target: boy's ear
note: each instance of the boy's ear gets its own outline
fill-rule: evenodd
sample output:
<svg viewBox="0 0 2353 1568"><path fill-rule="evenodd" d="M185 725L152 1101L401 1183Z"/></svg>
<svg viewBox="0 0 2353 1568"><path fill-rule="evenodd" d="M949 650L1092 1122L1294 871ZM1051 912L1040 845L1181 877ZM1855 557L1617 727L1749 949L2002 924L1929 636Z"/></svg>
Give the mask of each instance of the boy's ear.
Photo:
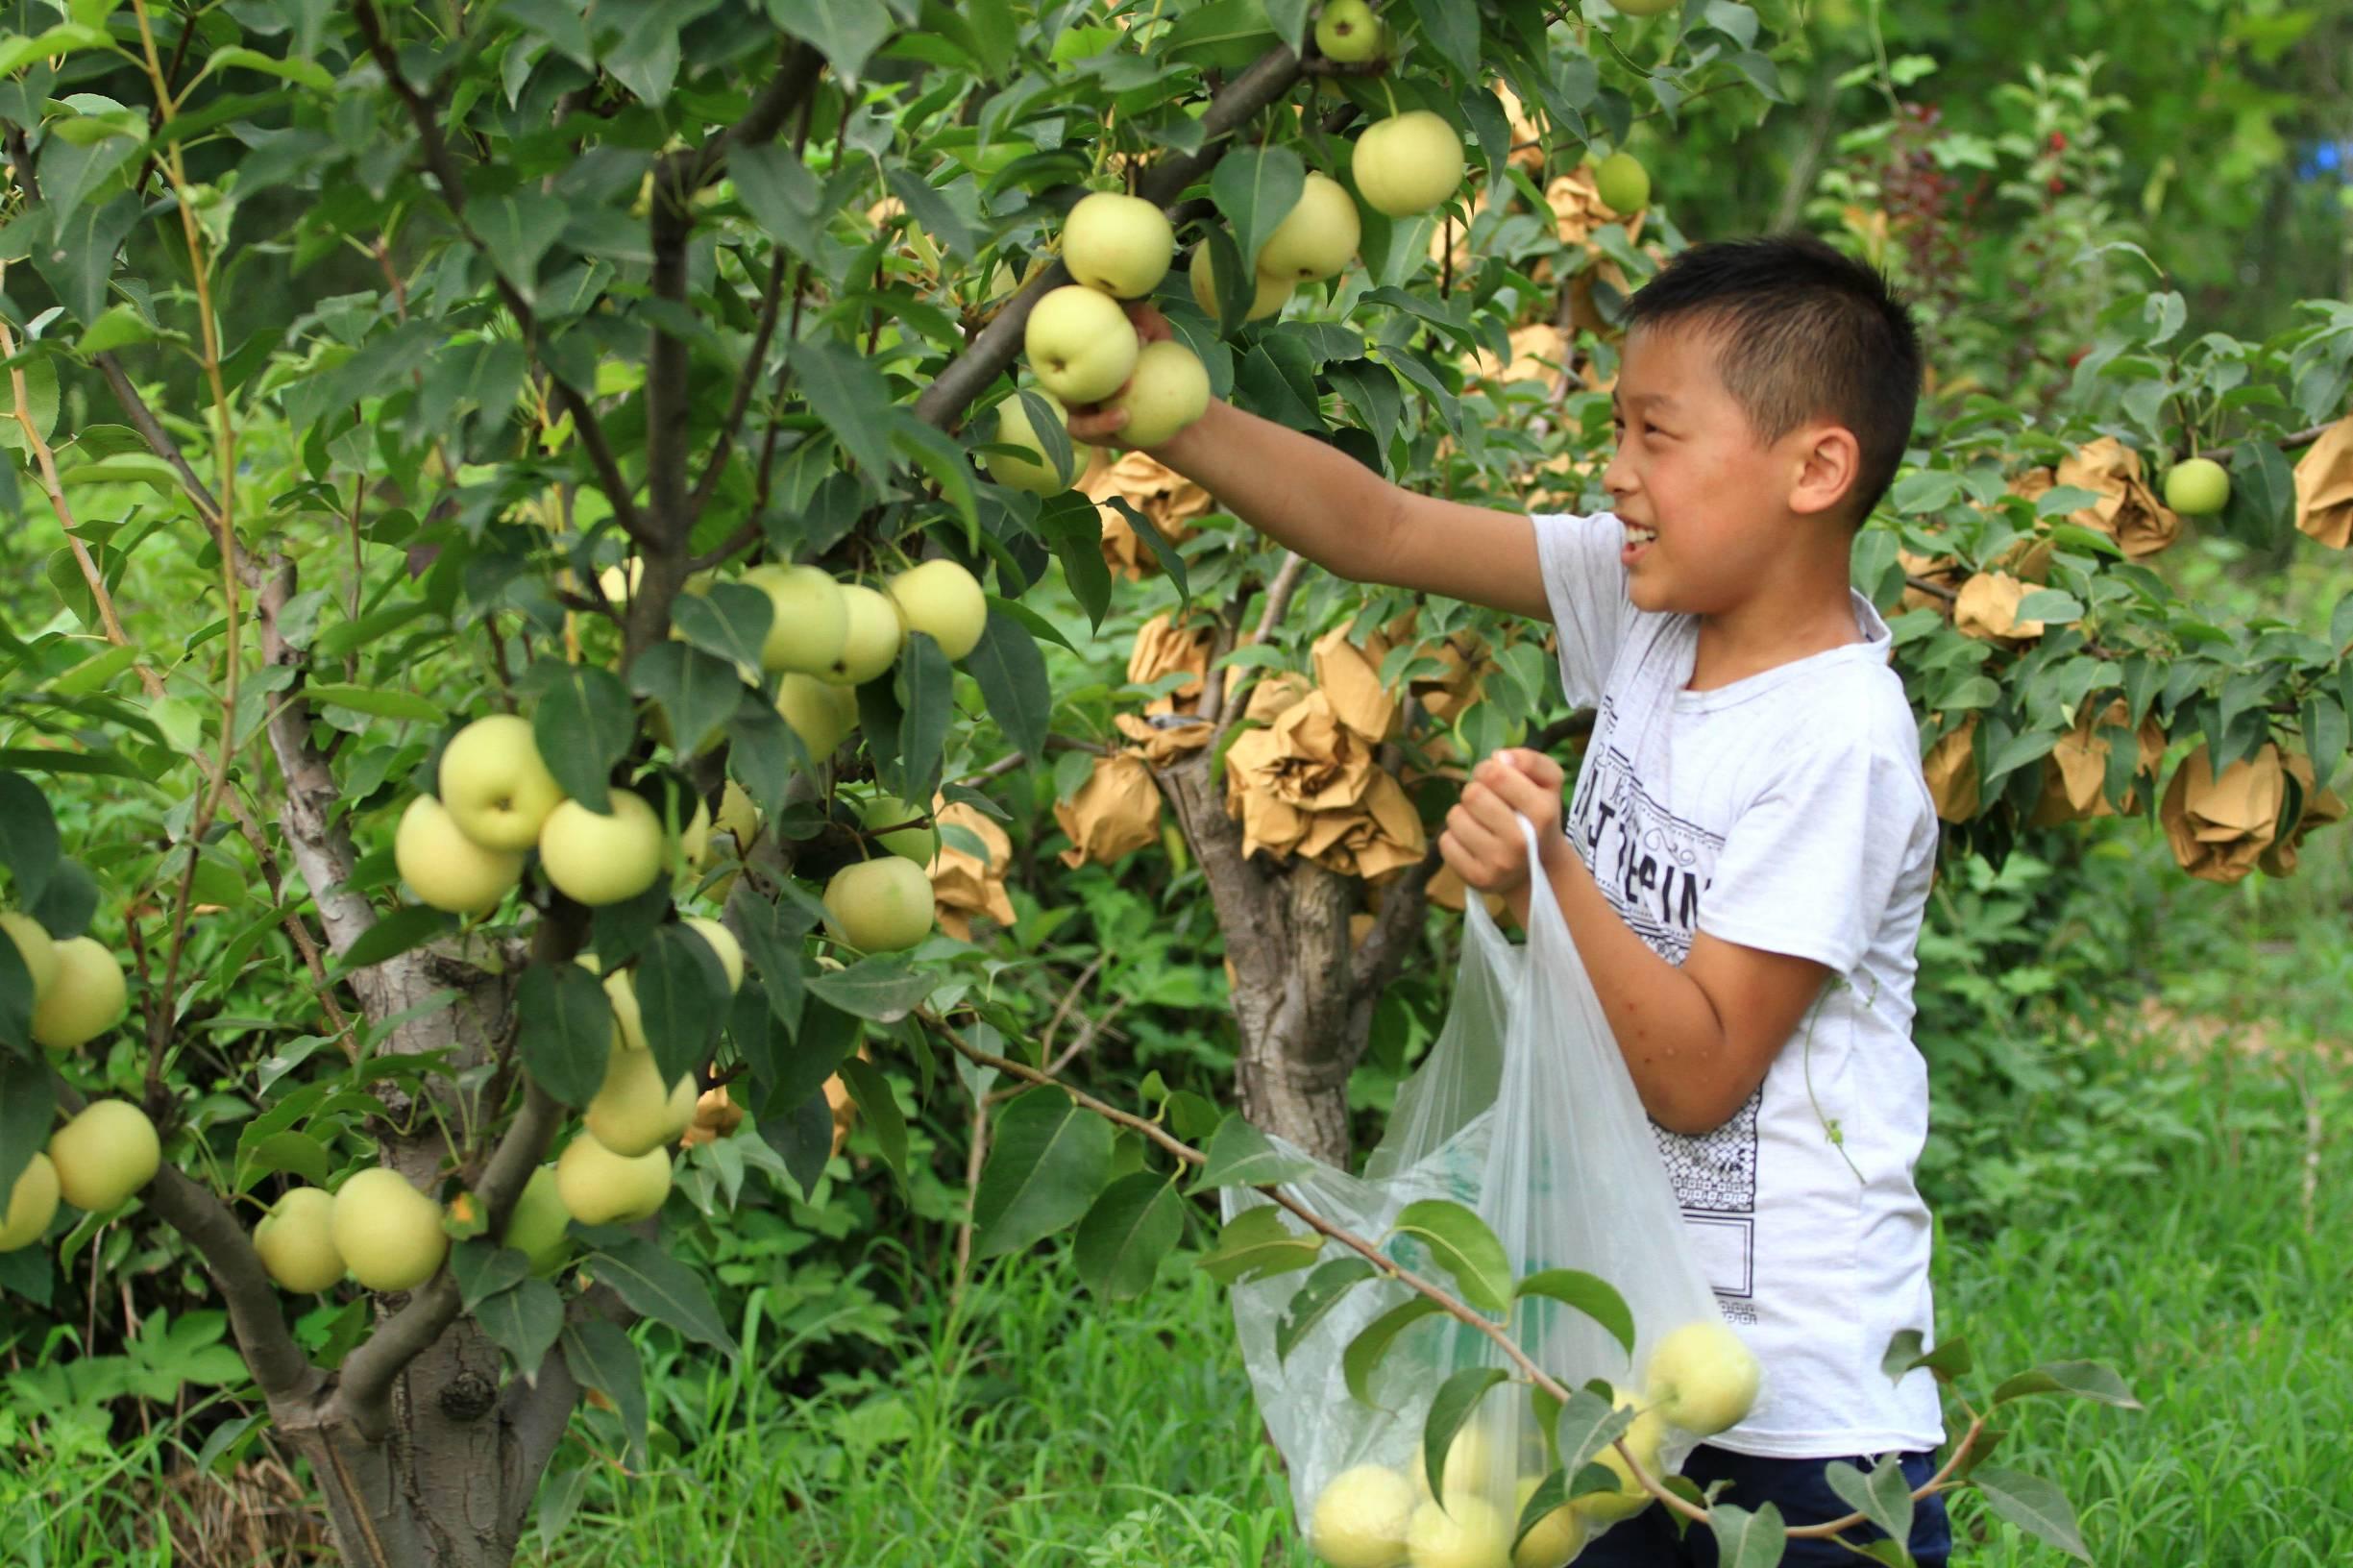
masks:
<svg viewBox="0 0 2353 1568"><path fill-rule="evenodd" d="M1854 487L1859 472L1859 444L1852 431L1838 424L1820 424L1801 428L1789 437L1798 466L1787 501L1791 510L1802 516L1828 513L1843 504Z"/></svg>

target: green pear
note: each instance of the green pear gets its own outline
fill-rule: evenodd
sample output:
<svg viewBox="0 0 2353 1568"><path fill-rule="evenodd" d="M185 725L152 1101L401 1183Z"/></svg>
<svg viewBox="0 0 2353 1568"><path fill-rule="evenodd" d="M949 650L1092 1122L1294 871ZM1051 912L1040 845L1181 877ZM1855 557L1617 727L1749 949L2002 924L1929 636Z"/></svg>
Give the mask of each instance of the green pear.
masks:
<svg viewBox="0 0 2353 1568"><path fill-rule="evenodd" d="M270 1277L282 1288L300 1293L325 1292L344 1277L348 1265L332 1239L333 1195L317 1187L302 1186L291 1188L281 1196L254 1231L253 1244Z"/></svg>
<svg viewBox="0 0 2353 1568"><path fill-rule="evenodd" d="M735 936L720 920L702 916L686 916L681 922L701 937L719 958L727 977L730 993L740 991L744 976L744 957L742 947Z"/></svg>
<svg viewBox="0 0 2353 1568"><path fill-rule="evenodd" d="M819 674L839 659L849 632L848 608L840 583L821 567L767 564L747 571L742 581L767 592L774 614L761 653L761 668L772 674L792 672Z"/></svg>
<svg viewBox="0 0 2353 1568"><path fill-rule="evenodd" d="M1217 278L1212 251L1205 243L1194 248L1188 271L1192 295L1203 311L1214 322L1221 317L1216 292ZM1260 320L1279 313L1296 286L1288 280L1255 272L1253 299L1245 314L1245 320Z"/></svg>
<svg viewBox="0 0 2353 1568"><path fill-rule="evenodd" d="M1116 298L1133 299L1148 295L1168 270L1173 252L1173 230L1164 212L1153 203L1135 196L1097 191L1081 199L1069 212L1063 231L1062 253L1066 268L1078 282Z"/></svg>
<svg viewBox="0 0 2353 1568"><path fill-rule="evenodd" d="M630 1159L675 1140L692 1121L697 1095L696 1077L691 1071L679 1077L674 1085L665 1086L650 1050L633 1049L623 1043L609 1053L605 1080L584 1112L584 1124L591 1135L612 1153Z"/></svg>
<svg viewBox="0 0 2353 1568"><path fill-rule="evenodd" d="M1142 345L1119 303L1099 290L1072 283L1048 291L1033 307L1024 328L1024 353L1039 382L1066 404L1094 404L1112 395L1128 378Z"/></svg>
<svg viewBox="0 0 2353 1568"><path fill-rule="evenodd" d="M859 800L856 808L862 825L870 830L918 821L926 824L881 834L876 841L888 851L926 868L937 855L939 844L938 828L925 821L929 814L892 795L876 794Z"/></svg>
<svg viewBox="0 0 2353 1568"><path fill-rule="evenodd" d="M369 1290L383 1292L408 1291L426 1283L439 1270L449 1246L440 1204L414 1188L402 1172L383 1165L360 1170L348 1178L335 1194L331 1228L331 1238L353 1278Z"/></svg>
<svg viewBox="0 0 2353 1568"><path fill-rule="evenodd" d="M944 557L919 563L895 575L885 588L906 630L927 632L950 661L963 660L977 646L985 630L988 609L984 589L968 570L957 562Z"/></svg>
<svg viewBox="0 0 2353 1568"><path fill-rule="evenodd" d="M1314 30L1316 48L1323 57L1336 63L1360 63L1379 57L1386 44L1385 28L1365 0L1331 0L1321 8Z"/></svg>
<svg viewBox="0 0 2353 1568"><path fill-rule="evenodd" d="M849 633L840 657L819 676L840 686L852 687L879 676L893 666L904 642L905 628L897 608L886 594L861 584L845 584L842 589L849 613Z"/></svg>
<svg viewBox="0 0 2353 1568"><path fill-rule="evenodd" d="M2227 505L2232 492L2229 472L2212 458L2193 457L2174 465L2168 476L2165 488L2166 504L2169 509L2186 516L2218 515Z"/></svg>
<svg viewBox="0 0 2353 1568"><path fill-rule="evenodd" d="M558 1273L574 1248L567 1230L571 1216L557 1189L556 1165L552 1163L536 1167L511 1213L502 1244L525 1253L535 1277L547 1278Z"/></svg>
<svg viewBox="0 0 2353 1568"><path fill-rule="evenodd" d="M1429 212L1456 195L1461 186L1465 159L1459 135L1445 119L1429 110L1412 110L1384 120L1368 128L1357 138L1352 155L1352 169L1359 192L1369 206L1390 217L1408 217Z"/></svg>
<svg viewBox="0 0 2353 1568"><path fill-rule="evenodd" d="M140 1108L119 1098L92 1101L53 1134L47 1148L64 1201L94 1214L112 1211L153 1180L159 1166L159 1141L154 1124Z"/></svg>
<svg viewBox="0 0 2353 1568"><path fill-rule="evenodd" d="M1259 273L1297 283L1334 277L1347 266L1360 240L1360 219L1354 201L1344 186L1319 172L1309 171L1299 200L1267 238L1255 264Z"/></svg>
<svg viewBox="0 0 2353 1568"><path fill-rule="evenodd" d="M54 938L31 917L16 911L0 912L0 932L5 932L16 946L31 978L36 1007L54 984L59 967Z"/></svg>
<svg viewBox="0 0 2353 1568"><path fill-rule="evenodd" d="M1613 212L1629 217L1648 207L1651 194L1651 179L1645 166L1630 154L1621 150L1601 160L1595 171L1596 189L1603 203Z"/></svg>
<svg viewBox="0 0 2353 1568"><path fill-rule="evenodd" d="M926 871L910 860L893 855L846 866L832 875L823 895L829 925L838 939L867 953L913 948L932 932L936 901Z"/></svg>
<svg viewBox="0 0 2353 1568"><path fill-rule="evenodd" d="M525 851L536 842L544 821L565 796L540 755L530 722L518 716L501 714L478 720L462 728L444 749L438 771L438 796L458 827L470 840L487 849Z"/></svg>
<svg viewBox="0 0 2353 1568"><path fill-rule="evenodd" d="M569 1142L556 1164L555 1181L560 1200L572 1218L585 1225L628 1224L653 1216L665 1203L672 1182L672 1165L667 1150L659 1146L632 1159L612 1152L587 1133Z"/></svg>
<svg viewBox="0 0 2353 1568"><path fill-rule="evenodd" d="M984 460L991 478L1009 487L1040 495L1055 495L1070 487L1079 470L1084 470L1091 448L1072 442L1073 472L1065 473L1053 466L1024 402L1017 396L1009 396L997 405L994 444L1026 448L1035 457L1023 458L993 453ZM1066 410L1058 399L1041 391L1057 418L1066 417Z"/></svg>
<svg viewBox="0 0 2353 1568"><path fill-rule="evenodd" d="M394 845L396 870L421 904L450 913L480 917L495 909L520 879L526 857L518 852L485 847L463 832L442 802L430 795L419 795L408 803L397 827Z"/></svg>
<svg viewBox="0 0 2353 1568"><path fill-rule="evenodd" d="M6 1204L0 1206L0 1254L15 1251L40 1240L54 1219L61 1193L56 1168L47 1155L37 1151L11 1189Z"/></svg>
<svg viewBox="0 0 2353 1568"><path fill-rule="evenodd" d="M858 726L859 715L854 688L797 674L783 676L774 706L814 760L821 762L830 756Z"/></svg>
<svg viewBox="0 0 2353 1568"><path fill-rule="evenodd" d="M1108 405L1127 412L1127 422L1116 434L1130 447L1148 450L1165 443L1205 413L1211 395L1208 372L1190 349L1170 339L1147 344L1128 383Z"/></svg>
<svg viewBox="0 0 2353 1568"><path fill-rule="evenodd" d="M46 989L38 992L30 1030L36 1041L51 1049L75 1049L117 1025L128 1013L127 984L121 967L111 952L94 939L85 936L53 942L54 973Z"/></svg>
<svg viewBox="0 0 2353 1568"><path fill-rule="evenodd" d="M667 862L663 822L644 797L625 789L609 790L610 812L600 814L574 800L564 800L548 818L539 838L542 870L552 886L581 905L596 907L622 902L641 894L662 875Z"/></svg>

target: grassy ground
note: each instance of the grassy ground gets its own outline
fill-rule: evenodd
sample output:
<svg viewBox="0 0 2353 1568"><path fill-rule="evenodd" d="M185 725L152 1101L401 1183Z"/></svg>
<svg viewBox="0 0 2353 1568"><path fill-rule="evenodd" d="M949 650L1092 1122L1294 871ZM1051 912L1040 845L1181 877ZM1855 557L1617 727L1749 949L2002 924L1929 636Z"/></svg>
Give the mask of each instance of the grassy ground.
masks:
<svg viewBox="0 0 2353 1568"><path fill-rule="evenodd" d="M2340 1299L2353 1269L2353 1215L2341 1168L2353 1090L2353 844L2340 842L2292 884L2218 890L2185 882L2141 854L2106 869L2148 925L2136 966L2151 979L2147 1013L2053 1035L2050 1046L2089 1069L2071 1093L2021 1115L2018 1144L2041 1155L2042 1184L2000 1224L1945 1236L1938 1254L1941 1330L1972 1340L1981 1371L1963 1393L2037 1360L2089 1356L2119 1366L2147 1407L2139 1413L2041 1399L2014 1408L1998 1462L2055 1478L2077 1500L2096 1560L2138 1568L2304 1568L2353 1561L2352 1323ZM748 1357L733 1373L698 1357L653 1365L650 1381L662 1440L650 1474L626 1482L576 1434L563 1458L577 1482L549 1487L552 1540L528 1539L523 1560L551 1568L671 1562L732 1565L1300 1568L1282 1476L1262 1444L1219 1291L1176 1259L1144 1300L1107 1308L1081 1294L1065 1256L1050 1253L985 1270L958 1310L912 1319L893 1368L789 1405L776 1395L788 1348L776 1322L739 1323ZM132 1443L17 1400L0 1400L0 1561L111 1568L188 1560L134 1549L143 1509L104 1500L151 1497L159 1477L185 1464L165 1434ZM1968 1563L1995 1568L2061 1562L1965 1496L1955 1504ZM11 1441L38 1420L52 1462L28 1474Z"/></svg>

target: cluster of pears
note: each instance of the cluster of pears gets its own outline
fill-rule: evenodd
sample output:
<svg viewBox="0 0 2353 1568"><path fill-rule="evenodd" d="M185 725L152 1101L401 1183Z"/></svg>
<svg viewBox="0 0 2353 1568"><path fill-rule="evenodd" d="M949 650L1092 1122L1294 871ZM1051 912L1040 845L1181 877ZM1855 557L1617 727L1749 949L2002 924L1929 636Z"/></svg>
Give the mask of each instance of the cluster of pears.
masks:
<svg viewBox="0 0 2353 1568"><path fill-rule="evenodd" d="M571 1254L570 1221L590 1225L635 1223L658 1213L672 1188L670 1146L681 1139L697 1114L697 1079L691 1071L666 1084L648 1042L629 974L626 968L602 977L614 1020L603 1082L583 1112L581 1127L555 1161L533 1171L512 1211L502 1244L525 1253L536 1277L558 1273ZM394 1169L379 1166L357 1171L331 1194L318 1187L296 1187L282 1194L254 1231L254 1245L270 1276L285 1290L312 1292L328 1289L347 1276L368 1289L385 1292L413 1290L433 1277L446 1259L450 1234L445 1208ZM743 952L733 934L714 919L687 916L682 922L711 946L734 990L743 979ZM585 955L576 961L594 971L598 965Z"/></svg>
<svg viewBox="0 0 2353 1568"><path fill-rule="evenodd" d="M1175 241L1172 226L1162 208L1139 197L1096 191L1072 208L1062 233L1062 260L1075 282L1049 291L1037 302L1025 325L1024 351L1039 387L1058 415L1073 404L1099 404L1127 414L1119 438L1130 447L1149 449L1165 443L1205 412L1210 397L1208 373L1192 351L1176 341L1141 342L1120 302L1148 296L1173 265ZM1442 116L1412 110L1382 120L1357 137L1350 169L1364 204L1390 217L1414 217L1434 209L1459 190L1465 166L1461 138ZM1336 277L1355 257L1362 235L1357 200L1342 184L1320 172L1309 172L1297 203L1265 239L1256 259L1246 320L1277 314L1298 284ZM993 455L987 466L997 482L1042 494L1057 493L1071 478L1045 462ZM1204 311L1216 318L1221 285L1209 245L1195 247L1189 265L1190 291ZM996 442L1042 453L1028 414L1017 399L1000 404ZM1378 42L1379 22L1366 12L1366 25ZM1332 24L1336 7L1327 7L1322 28Z"/></svg>
<svg viewBox="0 0 2353 1568"><path fill-rule="evenodd" d="M149 1183L159 1166L159 1139L145 1111L124 1099L95 1100L56 1129L45 1147L16 1178L0 1209L0 1252L18 1251L46 1236L61 1202L96 1214L113 1210ZM79 1048L117 1025L128 1012L128 987L121 965L104 945L86 935L58 940L28 914L0 912L0 929L13 943L33 982L35 1002L30 1032L37 1042L57 1052Z"/></svg>
<svg viewBox="0 0 2353 1568"><path fill-rule="evenodd" d="M634 791L612 788L603 813L567 796L542 757L529 721L497 714L467 724L445 747L437 773L437 794L415 796L404 813L395 839L396 867L419 902L452 913L478 916L493 911L518 883L533 847L549 884L580 904L594 907L636 898L674 866L678 854L699 865L710 832L709 807L702 802L674 841L651 803ZM928 633L951 661L968 656L983 636L989 608L981 585L962 564L944 558L922 562L892 576L881 589L841 582L817 566L755 566L742 580L768 593L774 613L760 658L764 673L781 675L776 709L814 757L829 756L858 724L855 687L891 670L914 631Z"/></svg>
<svg viewBox="0 0 2353 1568"><path fill-rule="evenodd" d="M1614 1444L1595 1458L1620 1481L1617 1489L1584 1494L1544 1515L1514 1547L1516 1520L1540 1483L1538 1475L1516 1475L1486 1427L1475 1421L1460 1431L1448 1450L1441 1479L1442 1501L1431 1495L1424 1470L1416 1464L1410 1476L1377 1462L1357 1465L1335 1476L1318 1495L1311 1524L1311 1548L1333 1568L1558 1568L1577 1557L1595 1530L1641 1512L1653 1501ZM1752 1354L1720 1320L1686 1324L1665 1337L1652 1354L1642 1398L1626 1389L1615 1389L1615 1405L1637 1413L1622 1440L1654 1479L1660 1473L1659 1456L1672 1430L1706 1437L1745 1418L1758 1392L1759 1369ZM1499 1501L1507 1490L1512 1502L1508 1510Z"/></svg>

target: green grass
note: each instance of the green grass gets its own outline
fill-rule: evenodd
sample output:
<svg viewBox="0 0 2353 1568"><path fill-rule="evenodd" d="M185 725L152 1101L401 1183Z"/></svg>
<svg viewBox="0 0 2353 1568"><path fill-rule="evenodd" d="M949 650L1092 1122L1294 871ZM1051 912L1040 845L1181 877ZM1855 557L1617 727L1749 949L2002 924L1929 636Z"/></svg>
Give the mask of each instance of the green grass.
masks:
<svg viewBox="0 0 2353 1568"><path fill-rule="evenodd" d="M905 1345L901 1368L793 1409L774 1402L757 1372L718 1384L681 1368L660 1392L682 1451L655 1480L624 1486L606 1470L544 1563L581 1563L1145 1564L1255 1568L1310 1561L1290 1541L1285 1492L1259 1433L1220 1293L1177 1265L1142 1302L1106 1307L1080 1294L1066 1261L1048 1256L1006 1264L978 1286L963 1317ZM2097 1560L2114 1564L2310 1566L2353 1561L2353 1465L2341 1438L2353 1426L2353 1325L2336 1304L2353 1259L2353 1228L2324 1166L2306 1211L2307 1090L2328 1128L2353 1113L2345 1066L2301 1049L2274 1059L2218 1054L2185 1066L2169 1041L2117 1047L2116 1065L2170 1096L2190 1137L2151 1179L2063 1195L2052 1219L1975 1246L1947 1239L1938 1263L1943 1331L1970 1337L1981 1369L1960 1390L1981 1396L1999 1376L2047 1359L2096 1358L2119 1366L2147 1408L2139 1413L2042 1397L2008 1408L1998 1463L2057 1479L2077 1501ZM1973 1565L2063 1561L1966 1498L1955 1508Z"/></svg>

